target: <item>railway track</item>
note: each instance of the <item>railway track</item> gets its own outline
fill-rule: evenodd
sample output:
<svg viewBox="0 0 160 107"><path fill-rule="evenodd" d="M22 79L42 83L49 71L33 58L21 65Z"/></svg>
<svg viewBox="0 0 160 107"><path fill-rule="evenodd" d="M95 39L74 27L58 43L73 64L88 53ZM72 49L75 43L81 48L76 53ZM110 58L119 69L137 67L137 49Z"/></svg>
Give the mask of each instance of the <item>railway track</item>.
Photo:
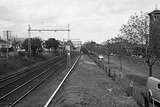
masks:
<svg viewBox="0 0 160 107"><path fill-rule="evenodd" d="M23 77L27 76L30 77L38 74L48 67L50 66L59 60L63 60L61 59L65 58L65 56L61 57L58 57L54 59L50 60L45 63L42 64L44 65L39 65L36 67L34 67L30 69L27 71L19 73L15 75L16 74L9 76L9 77L4 79L0 81L0 91L1 89L2 88L11 83L13 83L13 82L18 80L22 78ZM1 95L1 91L0 92L0 97ZM22 82L21 79L20 81Z"/></svg>
<svg viewBox="0 0 160 107"><path fill-rule="evenodd" d="M53 104L51 104L55 101L53 101L56 96L60 90L63 86L64 83L71 73L75 68L80 58L80 56L78 57L76 57L76 59L73 64L72 66L64 77L62 81L60 83L56 89L52 94L48 100L45 104L44 107L51 107L49 106L53 107ZM74 57L75 57L75 56L74 55Z"/></svg>
<svg viewBox="0 0 160 107"><path fill-rule="evenodd" d="M61 58L59 57L54 57L56 58L52 58L48 60L38 63L40 64L35 64L28 67L26 67L23 69L14 73L11 73L5 76L0 78L0 86L1 84L1 83L11 78L13 78L17 76L28 72L29 71L31 71L39 68L40 66L40 68L44 66L48 63L51 62L55 62L59 59Z"/></svg>
<svg viewBox="0 0 160 107"><path fill-rule="evenodd" d="M15 74L7 78L0 81L0 106L3 107L7 106L11 107L15 105L16 104L27 95L37 87L45 81L48 77L52 75L57 71L62 68L65 67L66 63L66 59L64 55L63 57L59 57L53 60L50 60L43 64L36 67L34 67L27 72Z"/></svg>

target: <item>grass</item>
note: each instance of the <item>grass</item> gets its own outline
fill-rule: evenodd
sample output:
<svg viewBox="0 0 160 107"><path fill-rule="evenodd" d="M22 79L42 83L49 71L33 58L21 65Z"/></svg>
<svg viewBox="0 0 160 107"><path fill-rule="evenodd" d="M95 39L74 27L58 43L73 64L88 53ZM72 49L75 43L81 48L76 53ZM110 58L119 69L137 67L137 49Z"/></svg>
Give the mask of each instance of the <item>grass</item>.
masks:
<svg viewBox="0 0 160 107"><path fill-rule="evenodd" d="M42 55L40 56L36 56L27 58L22 56L9 56L8 63L7 63L4 61L0 61L0 75L4 75L10 73L16 72L17 70L22 68L33 64L39 62L43 61L47 59L51 57L51 54L50 56L50 57L49 57L46 55Z"/></svg>
<svg viewBox="0 0 160 107"><path fill-rule="evenodd" d="M146 85L147 77L134 74L126 74L122 73L122 74L119 72L119 69L115 69L116 67L113 69L111 69L111 76L112 80L114 80L118 85L119 83L122 88L123 86L123 91L125 91L128 97L132 96L136 101L139 106L139 107L143 107L145 102L144 103L144 98L145 96L143 95L146 95ZM133 82L133 92L131 89L130 84L132 80ZM124 76L121 76L119 75L123 75Z"/></svg>
<svg viewBox="0 0 160 107"><path fill-rule="evenodd" d="M112 62L111 71L110 77L112 78L113 82L108 84L104 84L109 88L113 90L112 91L111 98L109 99L105 99L107 100L111 100L112 97L113 99L113 101L108 101L111 102L112 102L112 104L110 103L111 105L109 106L120 107L137 107L137 104L141 107L142 107L144 101L143 100L143 96L137 92L137 88L135 91L135 86L133 92L133 97L131 97L131 92L130 88L131 89L129 85L130 85L131 80L138 83L138 82L144 80L140 77L137 79L136 80L137 77L133 75L126 75L121 72L119 72L119 67L113 63ZM96 62L97 62L97 65L101 68L105 70L108 68L104 68L103 63L101 62L99 62L94 59L96 58L90 57ZM133 98L136 99L136 105L135 102L133 99ZM139 84L143 84L145 83L144 81L141 83ZM107 66L106 64L105 66ZM107 72L108 74L108 71Z"/></svg>
<svg viewBox="0 0 160 107"><path fill-rule="evenodd" d="M144 106L144 96L142 95L145 95L146 91L146 87L145 86L146 82L146 78L145 77L141 77L137 75L133 75L135 74L131 75L126 75L124 78L126 83L126 81L127 81L131 82L129 81L133 81L134 82L132 95L133 97L136 101L139 106L142 107ZM130 85L129 87L129 84L127 84L126 89L125 89L127 94L130 94L131 92L129 89Z"/></svg>
<svg viewBox="0 0 160 107"><path fill-rule="evenodd" d="M120 69L119 58L116 56L111 56L110 59L111 76L112 80L113 80L122 86L123 86L124 90L127 94L129 96L130 96L131 91L129 87L130 82L133 81L134 83L133 90L133 94L132 96L136 101L139 106L140 107L144 107L146 95L146 90L147 92L146 85L148 73L148 67L145 62L144 59L142 59L126 56L128 57L124 56L122 58L123 74L123 78L120 79L119 77ZM153 65L153 76L160 79L160 75L159 71L160 67L160 61ZM105 64L107 67L107 56L105 59ZM116 79L114 79L114 75L116 72Z"/></svg>
<svg viewBox="0 0 160 107"><path fill-rule="evenodd" d="M128 57L123 58L123 62L122 63L125 68L126 66L126 69L121 72L120 73L119 66L119 62L118 58L112 57L112 62L110 63L111 75L110 77L118 84L121 86L119 87L123 87L123 91L128 95L126 96L131 97L129 96L133 97L136 101L136 102L139 106L140 107L144 107L145 103L146 91L147 72L143 72L146 71L145 66L143 61L141 61L141 62L135 59L131 58L126 58ZM154 67L154 73L156 73L158 69L157 65L155 66ZM133 82L133 86L132 91L130 85L130 84L132 80ZM105 61L106 67L107 65ZM120 107L122 106L117 106Z"/></svg>
<svg viewBox="0 0 160 107"><path fill-rule="evenodd" d="M116 84L119 84L119 87L122 87L122 89L126 94L129 97L133 97L139 106L139 107L143 107L144 105L144 98L143 94L144 96L146 92L145 82L146 84L146 78L142 77L138 76L140 75L129 74L131 75L126 75L122 74L123 76L120 77L121 74L120 73L116 71L111 70L111 76L112 80L114 80ZM133 92L131 89L130 84L132 80L134 84L133 85ZM115 74L115 78L114 76Z"/></svg>
<svg viewBox="0 0 160 107"><path fill-rule="evenodd" d="M146 95L146 86L147 76L143 76L138 74L140 73L135 73L123 72L123 78L119 79L121 80L118 79L119 84L123 85L121 86L124 87L124 91L126 92L129 97L130 95L134 98L139 106L140 107L144 107L144 102L145 104L144 99L144 97L147 97L143 95ZM117 73L116 76L117 79L119 71L119 70L117 66L114 66L113 68L113 64L111 69L112 73L113 76L113 73ZM134 84L133 85L133 92L132 92L131 91L130 84L132 80ZM133 94L132 95L130 94L132 93Z"/></svg>
<svg viewBox="0 0 160 107"><path fill-rule="evenodd" d="M146 86L147 77L143 77L139 75L129 74L127 74L126 77L131 80L138 84L139 85Z"/></svg>

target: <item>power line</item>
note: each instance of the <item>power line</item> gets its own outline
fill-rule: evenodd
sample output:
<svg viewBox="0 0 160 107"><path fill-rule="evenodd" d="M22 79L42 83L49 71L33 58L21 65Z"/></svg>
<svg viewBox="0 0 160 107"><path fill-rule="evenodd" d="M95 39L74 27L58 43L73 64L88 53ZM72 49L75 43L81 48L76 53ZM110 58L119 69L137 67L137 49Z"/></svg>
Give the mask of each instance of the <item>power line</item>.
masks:
<svg viewBox="0 0 160 107"><path fill-rule="evenodd" d="M28 37L29 35L28 44L28 50L31 57L31 32L35 32L33 31L38 32L36 31L40 32L44 31L45 32L51 31L58 32L66 32L67 30L68 34L68 41L70 38L70 26L68 23L68 28L66 29L36 29L38 28L34 29L36 28L31 28L30 24L29 26L28 24Z"/></svg>

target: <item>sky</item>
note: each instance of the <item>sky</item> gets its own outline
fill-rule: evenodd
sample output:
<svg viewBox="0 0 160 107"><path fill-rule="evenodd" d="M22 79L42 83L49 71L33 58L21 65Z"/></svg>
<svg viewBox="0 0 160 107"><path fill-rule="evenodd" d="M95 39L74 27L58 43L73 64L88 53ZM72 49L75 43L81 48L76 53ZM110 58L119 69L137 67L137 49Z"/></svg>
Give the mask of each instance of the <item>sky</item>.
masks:
<svg viewBox="0 0 160 107"><path fill-rule="evenodd" d="M80 40L84 42L87 41L95 41L99 43L103 42L110 38L117 36L120 33L119 30L123 24L126 24L129 17L135 13L137 13L141 11L146 12L150 12L155 9L156 4L160 10L160 0L0 0L0 35L3 36L3 31L10 30L12 35L17 35L17 37L28 37L27 28L28 30L28 24L30 24L31 28L44 29L66 29L68 24L70 24L70 39L76 40ZM43 39L47 39L53 37L60 40L67 39L69 33L65 32L32 32L31 35L33 37L39 37Z"/></svg>

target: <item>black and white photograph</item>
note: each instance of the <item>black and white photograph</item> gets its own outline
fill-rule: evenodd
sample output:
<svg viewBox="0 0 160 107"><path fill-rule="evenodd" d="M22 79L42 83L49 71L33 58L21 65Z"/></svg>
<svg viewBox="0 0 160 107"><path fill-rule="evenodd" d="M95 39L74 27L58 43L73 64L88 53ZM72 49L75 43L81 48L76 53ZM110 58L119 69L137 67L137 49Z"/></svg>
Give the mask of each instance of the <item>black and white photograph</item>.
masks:
<svg viewBox="0 0 160 107"><path fill-rule="evenodd" d="M160 107L160 0L0 0L0 107Z"/></svg>

